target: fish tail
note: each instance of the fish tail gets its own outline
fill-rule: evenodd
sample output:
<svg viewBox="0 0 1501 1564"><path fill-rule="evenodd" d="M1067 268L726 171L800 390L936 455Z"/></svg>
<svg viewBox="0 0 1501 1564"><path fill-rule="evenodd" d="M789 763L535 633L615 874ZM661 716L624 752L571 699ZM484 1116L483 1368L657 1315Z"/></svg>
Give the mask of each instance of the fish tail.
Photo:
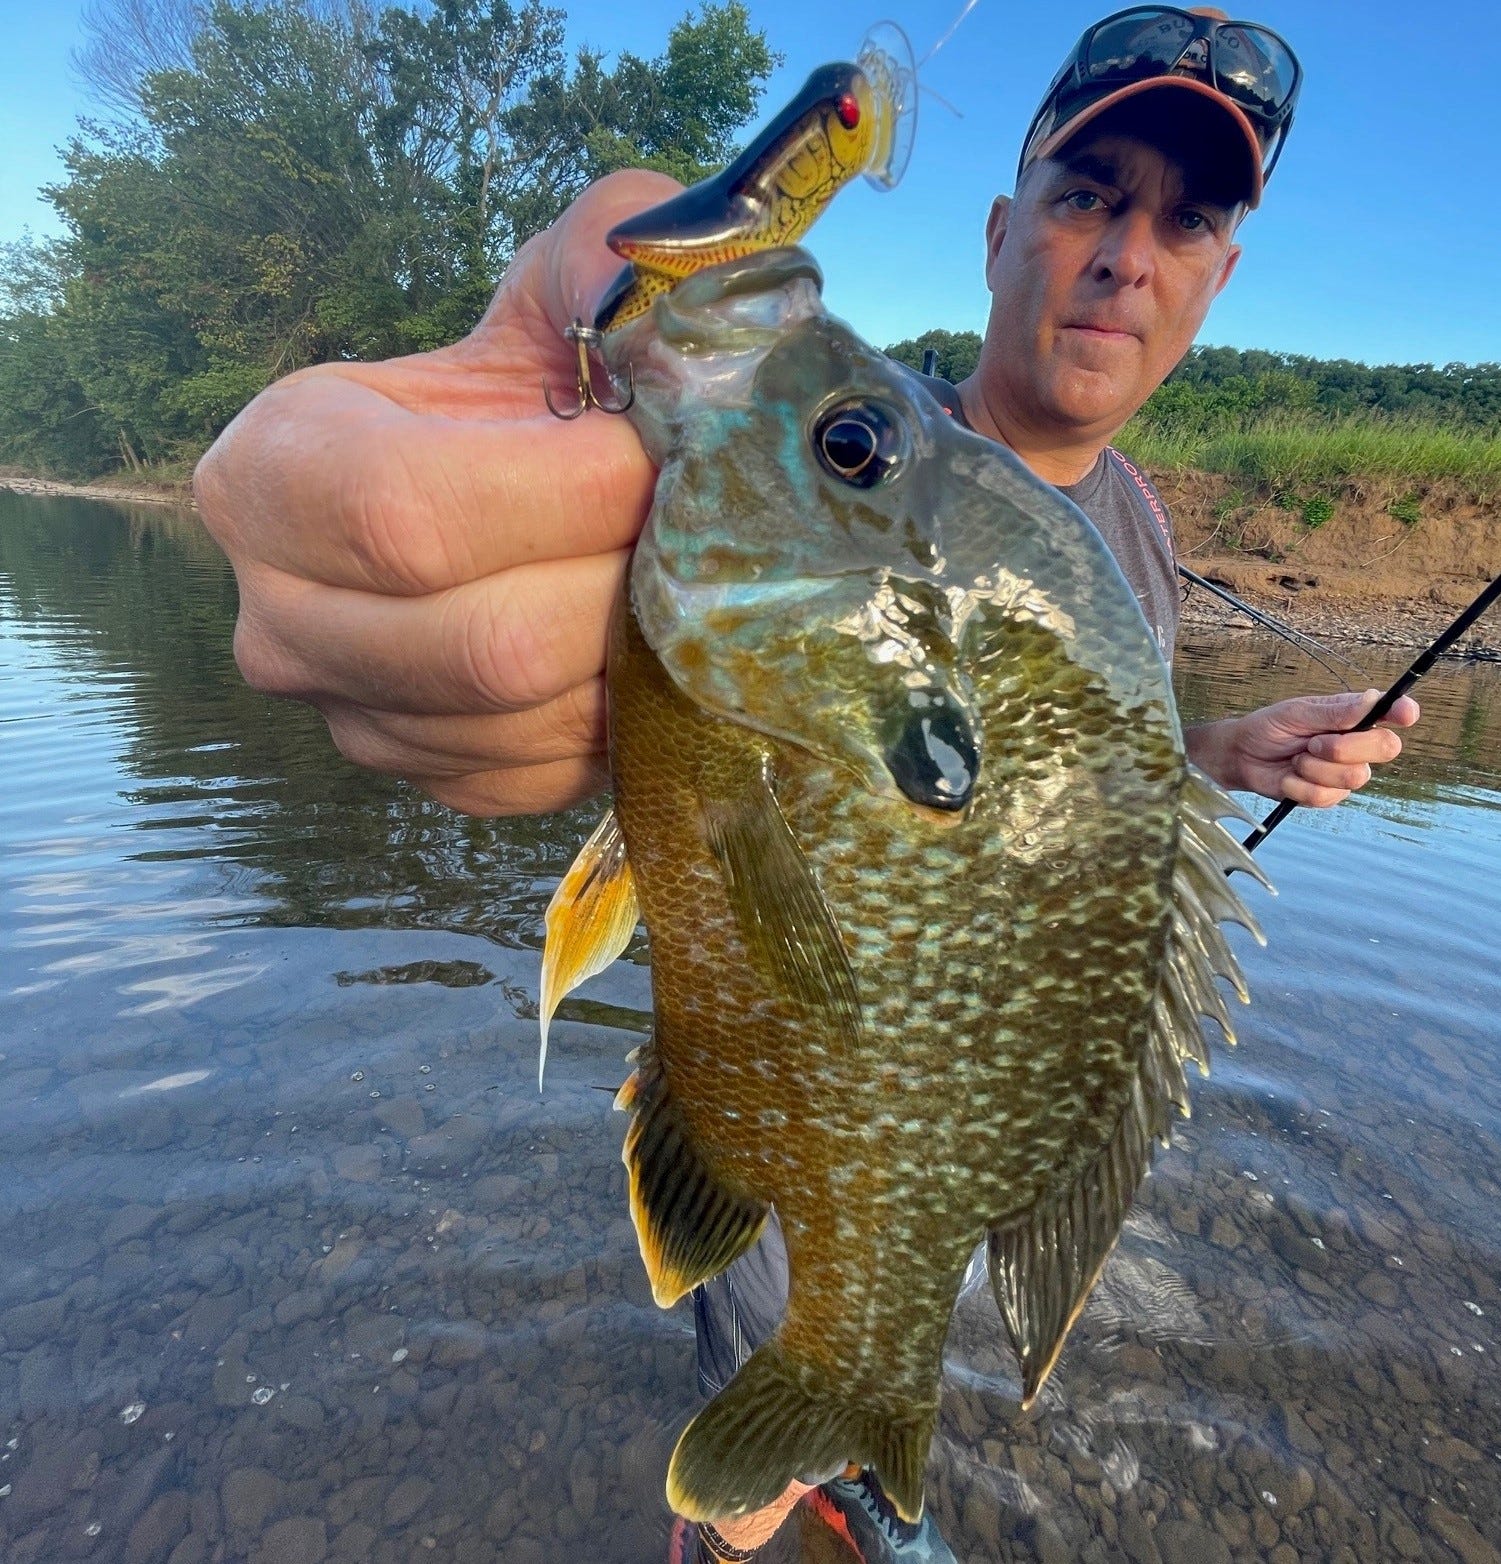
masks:
<svg viewBox="0 0 1501 1564"><path fill-rule="evenodd" d="M775 1338L759 1347L726 1387L683 1431L670 1463L666 1494L674 1511L695 1521L711 1521L756 1511L779 1497L794 1480L818 1485L853 1466L873 1468L902 1519L914 1522L922 1517L925 1464L936 1417L936 1403L899 1419L834 1397L816 1370L791 1358Z"/></svg>

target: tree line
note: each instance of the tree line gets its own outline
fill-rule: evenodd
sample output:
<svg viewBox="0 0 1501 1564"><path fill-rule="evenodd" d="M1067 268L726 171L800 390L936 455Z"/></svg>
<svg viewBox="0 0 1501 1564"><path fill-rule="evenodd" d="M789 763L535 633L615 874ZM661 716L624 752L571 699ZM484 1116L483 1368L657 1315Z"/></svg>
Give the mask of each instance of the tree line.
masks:
<svg viewBox="0 0 1501 1564"><path fill-rule="evenodd" d="M674 25L657 55L564 49L564 13L537 0L404 0L379 7L364 0L96 0L85 10L86 43L74 61L108 117L83 121L63 152L64 177L43 192L62 218L62 238L0 246L0 462L75 476L194 457L252 395L279 376L317 361L394 356L456 340L478 320L508 259L593 180L624 166L651 166L689 183L728 162L777 62L741 0L712 0Z"/></svg>
<svg viewBox="0 0 1501 1564"><path fill-rule="evenodd" d="M317 361L394 356L454 341L478 320L508 259L594 179L623 166L653 166L689 183L726 163L777 62L742 0L710 0L675 23L656 55L564 49L564 12L532 0L89 0L78 66L102 112L67 143L63 176L44 192L61 217L62 237L0 245L0 463L71 477L194 459L245 402L275 378ZM1141 414L1144 424L1171 436L1214 435L1278 419L1398 418L1491 431L1501 427L1501 364L1376 366L1252 350L1195 347ZM973 371L981 342L977 332L934 330L888 347L891 356L957 381Z"/></svg>
<svg viewBox="0 0 1501 1564"><path fill-rule="evenodd" d="M1196 345L1137 415L1144 427L1172 436L1204 436L1249 429L1283 417L1302 422L1367 417L1492 433L1501 432L1501 363L1372 366L1345 359L1332 360L1268 351ZM979 333L933 330L891 345L885 352L912 367L921 368L929 351L935 356L934 373L956 382L974 372L982 343Z"/></svg>

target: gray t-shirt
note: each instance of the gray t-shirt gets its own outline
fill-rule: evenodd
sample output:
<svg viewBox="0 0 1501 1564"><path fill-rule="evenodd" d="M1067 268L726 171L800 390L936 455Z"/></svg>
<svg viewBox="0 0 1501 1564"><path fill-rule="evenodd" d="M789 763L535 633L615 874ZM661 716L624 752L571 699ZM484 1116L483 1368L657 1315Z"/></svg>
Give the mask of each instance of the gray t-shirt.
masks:
<svg viewBox="0 0 1501 1564"><path fill-rule="evenodd" d="M1180 606L1170 515L1154 487L1125 456L1108 446L1088 473L1078 483L1058 486L1060 491L1088 516L1114 555L1156 635L1163 656L1171 662L1179 620ZM951 383L912 372L960 425L969 428L955 387Z"/></svg>

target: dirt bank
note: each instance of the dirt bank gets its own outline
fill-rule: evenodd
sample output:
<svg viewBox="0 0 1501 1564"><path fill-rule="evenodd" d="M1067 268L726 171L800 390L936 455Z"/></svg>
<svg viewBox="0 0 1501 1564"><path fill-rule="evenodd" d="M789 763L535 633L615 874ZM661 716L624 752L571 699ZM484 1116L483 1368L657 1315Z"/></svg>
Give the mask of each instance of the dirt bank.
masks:
<svg viewBox="0 0 1501 1564"><path fill-rule="evenodd" d="M1232 479L1196 471L1160 474L1158 484L1173 513L1180 557L1185 565L1309 634L1417 646L1428 643L1501 569L1501 505L1479 501L1457 484L1399 485L1384 481L1350 482L1340 492L1305 496L1249 490ZM1501 655L1501 609L1496 609L1461 643L1460 652ZM1185 618L1198 623L1245 623L1204 591L1194 590L1185 606Z"/></svg>
<svg viewBox="0 0 1501 1564"><path fill-rule="evenodd" d="M185 478L164 482L152 482L128 475L114 476L85 483L76 483L33 476L11 469L0 468L0 487L14 492L181 506L192 505L191 479Z"/></svg>

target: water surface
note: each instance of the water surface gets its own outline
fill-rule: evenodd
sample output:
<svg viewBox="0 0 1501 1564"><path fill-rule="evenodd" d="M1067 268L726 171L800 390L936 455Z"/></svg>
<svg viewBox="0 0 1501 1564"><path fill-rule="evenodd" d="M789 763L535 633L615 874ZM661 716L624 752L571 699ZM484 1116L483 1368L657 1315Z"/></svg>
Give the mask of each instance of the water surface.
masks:
<svg viewBox="0 0 1501 1564"><path fill-rule="evenodd" d="M695 1404L691 1319L652 1305L626 1214L620 1118L609 1107L650 1002L643 949L568 1002L538 1099L534 1012L541 910L593 816L471 821L339 761L316 714L246 690L232 664L233 577L192 518L0 493L0 1263L0 1558L20 1564L59 1559L321 1561L655 1561L666 1543L662 1474L676 1432ZM963 1560L1486 1560L1501 1557L1501 1036L1501 669L1446 664L1420 687L1426 716L1402 760L1351 806L1290 819L1260 853L1282 894L1258 903L1270 948L1240 942L1255 1003L1155 1173L1040 1405L1025 1415L986 1287L967 1291L954 1325L929 1494L942 1529ZM1257 633L1186 641L1179 663L1185 713L1199 717L1329 685L1326 674ZM1357 649L1374 683L1386 683L1406 657Z"/></svg>

